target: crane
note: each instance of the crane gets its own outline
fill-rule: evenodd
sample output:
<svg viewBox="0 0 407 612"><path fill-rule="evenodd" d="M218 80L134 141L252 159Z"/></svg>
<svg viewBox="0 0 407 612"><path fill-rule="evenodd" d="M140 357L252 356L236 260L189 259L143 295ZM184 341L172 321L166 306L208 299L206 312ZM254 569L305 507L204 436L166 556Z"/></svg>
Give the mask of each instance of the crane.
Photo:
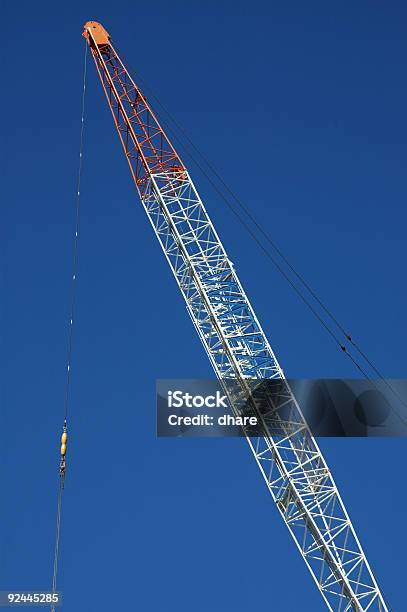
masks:
<svg viewBox="0 0 407 612"><path fill-rule="evenodd" d="M231 263L188 171L157 119L151 107L121 60L106 29L99 22L87 21L83 33L88 44L141 202L184 298L190 316L220 383L233 379L246 397L251 397L252 380L274 380L278 382L277 394L261 417L261 434L245 437L271 495L329 610L340 612L387 611L387 606L361 546L331 473L313 436Z"/></svg>

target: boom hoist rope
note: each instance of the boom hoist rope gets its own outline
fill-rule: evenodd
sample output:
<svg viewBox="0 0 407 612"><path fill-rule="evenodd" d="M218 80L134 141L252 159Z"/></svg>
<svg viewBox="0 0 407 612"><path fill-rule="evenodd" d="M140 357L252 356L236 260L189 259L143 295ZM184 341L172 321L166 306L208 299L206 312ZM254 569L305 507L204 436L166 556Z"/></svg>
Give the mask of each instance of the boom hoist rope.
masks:
<svg viewBox="0 0 407 612"><path fill-rule="evenodd" d="M306 279L290 261L272 237L265 229L255 216L230 187L213 164L193 141L185 129L165 106L143 76L131 66L134 72L172 124L172 126L160 114L160 121L177 141L186 154L202 173L232 213L237 219L267 258L272 262L275 267L295 292L319 323L331 337L341 351L348 357L364 378L370 382L378 390L377 385L365 368L360 363L358 358L349 351L349 346L355 350L371 370L386 386L395 398L407 409L407 404L405 400L384 375L336 316ZM407 423L406 418L385 398L390 407L402 422ZM280 259L279 262L259 237L259 234L268 242ZM290 277L284 266L288 269L299 282L299 287ZM301 288L302 286L315 302L315 307ZM209 171L208 173L192 151L194 150ZM227 194L222 191L212 177L218 180ZM328 317L328 321L318 312L318 308ZM240 213L239 209L252 225L247 222ZM128 61L120 49L121 55L130 66Z"/></svg>
<svg viewBox="0 0 407 612"><path fill-rule="evenodd" d="M167 122L160 117L161 122L169 133L176 139L188 157L192 160L208 181L263 253L267 257L309 310L321 326L330 336L338 347L360 373L376 390L380 391L378 384L367 371L366 367L361 365L360 360L351 352L335 330L320 313L299 286L294 282L281 264L259 238L255 231L242 216L229 199L225 195L183 141L174 129L169 126ZM216 170L197 148L184 131L171 116L168 111L165 111L178 128L180 133L184 132L186 138L201 157L208 167L219 180L232 195L248 218L274 248L282 260L308 291L320 307L329 317L344 336L347 342L357 351L364 361L391 392L394 397L407 409L407 403L396 389L375 365L368 356L353 339L322 301L307 282L293 266L252 214L233 193ZM385 395L384 400L400 421L407 425L407 419ZM157 98L153 95L157 102L161 105Z"/></svg>
<svg viewBox="0 0 407 612"><path fill-rule="evenodd" d="M222 177L191 140L185 131L162 105L153 93L152 95L167 114L170 119L179 130L179 134L172 128L160 117L161 122L181 146L188 157L192 160L208 181L263 253L267 257L319 323L331 337L337 346L352 363L364 378L371 383L376 390L380 390L376 382L368 372L365 366L361 365L360 360L350 352L346 342L355 349L364 362L385 385L403 407L407 409L407 402L372 361L367 354L348 332L305 279L294 267L268 233L261 227L260 223L229 187ZM193 147L212 173L216 177L237 203L240 208L253 225L271 245L282 261L292 273L300 282L300 287L292 280L286 270L261 240L256 232L242 216L229 198L225 195L202 165L192 153L182 140L180 134L184 135L189 144ZM384 400L395 414L403 423L407 424L407 418L384 396ZM301 289L301 285L305 288L320 308L328 317L328 321L323 317L307 296ZM338 334L335 327L342 333L343 339ZM329 319L333 322L334 326L328 323Z"/></svg>
<svg viewBox="0 0 407 612"><path fill-rule="evenodd" d="M66 469L66 457L68 437L68 418L70 394L71 372L74 320L77 276L78 264L78 248L79 232L81 185L83 158L84 126L87 67L87 58L88 46L85 41L84 61L83 66L83 81L81 111L81 119L77 187L75 201L75 228L73 244L73 257L70 299L68 335L66 382L65 391L63 428L61 438L59 472L59 479L54 557L52 588L53 595L57 588L57 581L62 507L62 500L65 481ZM53 605L50 612L55 612L55 608Z"/></svg>

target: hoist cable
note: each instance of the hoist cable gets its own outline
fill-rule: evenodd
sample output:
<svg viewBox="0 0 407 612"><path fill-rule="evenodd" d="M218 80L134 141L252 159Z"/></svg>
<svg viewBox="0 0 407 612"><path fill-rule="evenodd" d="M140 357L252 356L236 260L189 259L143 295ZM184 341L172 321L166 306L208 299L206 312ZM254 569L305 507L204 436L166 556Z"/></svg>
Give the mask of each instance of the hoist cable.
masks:
<svg viewBox="0 0 407 612"><path fill-rule="evenodd" d="M71 367L73 336L77 276L78 256L79 225L80 221L80 207L81 185L83 162L84 119L85 113L86 80L87 72L87 55L88 45L85 40L85 53L83 79L82 104L80 138L78 172L77 183L76 200L75 231L73 243L73 258L72 269L71 290L70 313L68 340L67 363L67 370L66 387L64 409L64 417L66 422L68 416L69 396L71 377Z"/></svg>
<svg viewBox="0 0 407 612"><path fill-rule="evenodd" d="M256 228L263 236L320 307L328 316L344 336L345 340L350 344L385 384L397 399L407 408L407 403L357 343L333 313L326 305L306 280L288 259L272 238L264 229L249 209L231 189L213 165L194 143L185 130L162 103L158 97L139 72L134 70L134 72L176 128L188 142L213 174L223 186ZM168 123L163 121L161 116L160 121L166 124L166 129L171 132L188 156L194 162L239 221L265 254L271 261L320 323L354 364L370 382L371 379L326 322L322 318L296 285L292 281L268 250L264 246L238 213L225 195L218 187L190 151L174 129L169 127Z"/></svg>
<svg viewBox="0 0 407 612"><path fill-rule="evenodd" d="M55 542L52 587L52 594L56 593L58 569L62 508L62 501L65 477L65 459L67 436L67 426L71 377L71 367L73 340L73 332L75 305L76 288L78 261L78 247L80 212L81 180L82 175L83 161L84 126L85 110L86 83L87 69L87 53L88 45L85 40L85 48L83 68L83 82L81 112L81 119L77 187L75 201L75 230L73 244L73 258L69 315L67 360L66 381L64 407L64 421L62 438L60 467L59 470L59 480L56 523ZM55 612L55 606L51 606L51 612Z"/></svg>
<svg viewBox="0 0 407 612"><path fill-rule="evenodd" d="M57 512L56 530L55 549L53 570L52 593L56 592L57 575L58 567L59 552L60 532L61 517L62 503L62 488L60 485L58 493ZM51 609L54 610L54 608Z"/></svg>

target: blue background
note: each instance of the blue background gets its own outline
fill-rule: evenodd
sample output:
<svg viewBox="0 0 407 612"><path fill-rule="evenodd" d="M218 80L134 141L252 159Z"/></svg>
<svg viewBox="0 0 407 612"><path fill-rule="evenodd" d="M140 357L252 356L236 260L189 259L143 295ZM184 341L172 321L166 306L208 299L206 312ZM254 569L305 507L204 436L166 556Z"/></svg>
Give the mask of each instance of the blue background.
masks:
<svg viewBox="0 0 407 612"><path fill-rule="evenodd" d="M8 2L3 9L3 76L2 115L5 120L3 227L3 401L1 435L2 502L1 521L1 588L46 589L51 583L60 437L62 424L76 173L77 169L83 51L82 26L87 19L101 20L127 56L200 147L388 377L406 377L406 309L405 261L406 193L406 10L404 2L326 2L159 2L147 6L140 2ZM157 440L155 436L155 378L210 377L211 369L135 192L94 67L89 63L77 304L67 480L64 501L59 583L69 612L122 610L176 611L323 610L321 599L268 494L244 440ZM322 445L373 569L394 610L405 609L405 440L322 440ZM286 372L290 377L357 377L356 372L192 166L191 171L259 317Z"/></svg>

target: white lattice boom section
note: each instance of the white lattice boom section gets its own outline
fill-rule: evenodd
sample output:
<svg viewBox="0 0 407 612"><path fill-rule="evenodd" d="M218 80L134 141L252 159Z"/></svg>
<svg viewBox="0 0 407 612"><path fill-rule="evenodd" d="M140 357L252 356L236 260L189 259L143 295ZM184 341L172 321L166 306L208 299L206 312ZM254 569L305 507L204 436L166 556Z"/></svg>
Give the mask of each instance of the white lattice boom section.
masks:
<svg viewBox="0 0 407 612"><path fill-rule="evenodd" d="M107 33L100 25L88 21L85 31L142 203L185 300L189 313L217 376L231 395L228 381L233 380L261 417L263 435L246 438L272 497L320 591L329 609L336 611L384 611L388 610L351 523L331 474L294 398L281 369L190 177L142 94L120 60ZM257 399L253 399L253 381L275 378L277 391L271 396L259 386ZM236 404L233 408L237 414L240 407Z"/></svg>

